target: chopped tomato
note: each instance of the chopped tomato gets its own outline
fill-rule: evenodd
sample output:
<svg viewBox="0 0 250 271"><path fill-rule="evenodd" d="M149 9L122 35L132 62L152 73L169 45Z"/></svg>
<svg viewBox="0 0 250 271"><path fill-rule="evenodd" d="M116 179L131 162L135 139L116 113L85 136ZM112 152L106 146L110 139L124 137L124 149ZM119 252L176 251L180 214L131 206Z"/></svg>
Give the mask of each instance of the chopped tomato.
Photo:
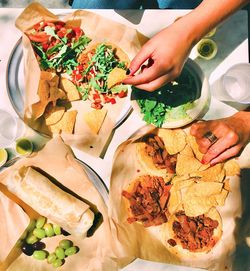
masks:
<svg viewBox="0 0 250 271"><path fill-rule="evenodd" d="M50 36L43 32L38 32L40 33L32 34L28 34L28 36L31 41L45 43L43 42L48 42Z"/></svg>
<svg viewBox="0 0 250 271"><path fill-rule="evenodd" d="M102 107L101 103L99 103L93 102L95 103L91 103L91 107L95 109L101 109L103 106Z"/></svg>
<svg viewBox="0 0 250 271"><path fill-rule="evenodd" d="M65 37L66 33L67 33L67 29L64 27L62 27L57 33L57 35L61 38Z"/></svg>
<svg viewBox="0 0 250 271"><path fill-rule="evenodd" d="M46 51L47 51L48 47L49 49L49 44L47 43L43 43L42 46L43 50Z"/></svg>
<svg viewBox="0 0 250 271"><path fill-rule="evenodd" d="M115 104L116 102L115 98L111 98L110 100L111 104Z"/></svg>
<svg viewBox="0 0 250 271"><path fill-rule="evenodd" d="M79 27L73 27L74 33L75 31L75 36L78 37L82 35L83 34L83 30Z"/></svg>
<svg viewBox="0 0 250 271"><path fill-rule="evenodd" d="M127 96L127 91L123 91L122 89L122 91L118 93L118 97L121 98L123 98Z"/></svg>

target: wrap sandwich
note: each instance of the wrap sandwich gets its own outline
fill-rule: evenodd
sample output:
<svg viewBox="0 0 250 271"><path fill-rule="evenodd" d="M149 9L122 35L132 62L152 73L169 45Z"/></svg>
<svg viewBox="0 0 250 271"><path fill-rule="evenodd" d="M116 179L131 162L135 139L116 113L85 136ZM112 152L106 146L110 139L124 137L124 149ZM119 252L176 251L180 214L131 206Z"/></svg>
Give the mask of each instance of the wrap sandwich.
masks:
<svg viewBox="0 0 250 271"><path fill-rule="evenodd" d="M87 232L93 224L94 218L94 213L90 210L90 206L84 202L65 192L43 175L31 167L22 167L14 171L7 180L7 186L9 190L36 211L49 219L53 222L59 225L65 230L74 235L82 237L86 236Z"/></svg>

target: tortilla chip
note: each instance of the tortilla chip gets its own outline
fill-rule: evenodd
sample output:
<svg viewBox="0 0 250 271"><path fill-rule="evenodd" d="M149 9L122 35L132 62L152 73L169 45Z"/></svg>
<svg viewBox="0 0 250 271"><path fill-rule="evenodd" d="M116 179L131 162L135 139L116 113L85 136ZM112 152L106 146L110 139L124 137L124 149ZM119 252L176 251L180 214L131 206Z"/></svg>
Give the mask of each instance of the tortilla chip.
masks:
<svg viewBox="0 0 250 271"><path fill-rule="evenodd" d="M44 80L49 81L55 78L55 77L59 78L57 74L56 76L56 73L47 71L41 71L40 76L40 80Z"/></svg>
<svg viewBox="0 0 250 271"><path fill-rule="evenodd" d="M228 191L230 192L231 191L230 184L230 179L226 179L224 182L224 184L223 188Z"/></svg>
<svg viewBox="0 0 250 271"><path fill-rule="evenodd" d="M216 201L219 206L223 206L225 205L225 201L228 195L229 191L225 189L222 189L221 193L216 195L215 196Z"/></svg>
<svg viewBox="0 0 250 271"><path fill-rule="evenodd" d="M48 81L44 80L40 80L39 83L38 89L37 93L39 97L41 102L45 103L46 102L48 103L50 92L50 87Z"/></svg>
<svg viewBox="0 0 250 271"><path fill-rule="evenodd" d="M192 149L194 153L196 158L200 161L201 161L204 154L199 151L199 147L196 141L195 137L189 134L186 138L187 139L187 143L189 144Z"/></svg>
<svg viewBox="0 0 250 271"><path fill-rule="evenodd" d="M55 105L55 104L58 99L62 99L65 98L65 93L62 89L55 87L50 87L50 94L49 101L52 101L54 105Z"/></svg>
<svg viewBox="0 0 250 271"><path fill-rule="evenodd" d="M199 168L203 165L194 157L193 157L181 154L178 154L177 156L176 171L177 175L181 175L190 174L199 170ZM194 175L193 177L195 177Z"/></svg>
<svg viewBox="0 0 250 271"><path fill-rule="evenodd" d="M232 160L228 160L224 165L224 168L226 172L226 176L231 176L240 175L240 167L236 160L234 159L230 159Z"/></svg>
<svg viewBox="0 0 250 271"><path fill-rule="evenodd" d="M61 78L59 87L63 90L65 91L67 98L69 101L73 101L80 100L81 96L75 85L69 80L66 78Z"/></svg>
<svg viewBox="0 0 250 271"><path fill-rule="evenodd" d="M181 193L180 192L176 187L172 186L171 190L170 191L170 195L168 203L168 211L171 213L169 214L173 214L182 207Z"/></svg>
<svg viewBox="0 0 250 271"><path fill-rule="evenodd" d="M163 141L167 151L170 155L175 154L183 150L186 145L186 136L185 132L181 129L172 129L174 130L166 129L159 129L158 132L158 136L162 138Z"/></svg>
<svg viewBox="0 0 250 271"><path fill-rule="evenodd" d="M61 120L65 111L65 109L64 107L54 106L56 107L50 106L51 107L47 108L44 114L45 120L45 124L48 125L52 125L56 123Z"/></svg>
<svg viewBox="0 0 250 271"><path fill-rule="evenodd" d="M194 157L194 154L191 147L187 144L186 144L185 148L179 153L187 156Z"/></svg>
<svg viewBox="0 0 250 271"><path fill-rule="evenodd" d="M107 78L107 85L108 89L109 89L116 85L117 84L121 83L127 76L126 73L127 72L123 69L117 67L113 69L109 74Z"/></svg>
<svg viewBox="0 0 250 271"><path fill-rule="evenodd" d="M70 134L73 134L75 122L76 120L76 116L78 112L75 110L73 111L69 111L65 112L63 116L60 121L55 124L48 126L51 132L54 133L58 133L58 134L62 132Z"/></svg>
<svg viewBox="0 0 250 271"><path fill-rule="evenodd" d="M225 171L223 168L223 164L221 163L219 163L215 165L206 169L207 170L194 172L190 175L193 177L200 177L200 181L209 182L209 181L218 182L222 182L224 179L225 175Z"/></svg>
<svg viewBox="0 0 250 271"><path fill-rule="evenodd" d="M48 101L40 101L34 104L32 104L32 114L35 120L42 116L44 114L46 107L48 103Z"/></svg>
<svg viewBox="0 0 250 271"><path fill-rule="evenodd" d="M214 182L200 182L198 183L194 183L188 188L186 192L182 197L184 209L187 216L196 216L204 214L208 212L212 207L218 205L215 194L216 195L217 195L221 193L223 184L222 183Z"/></svg>
<svg viewBox="0 0 250 271"><path fill-rule="evenodd" d="M83 118L93 133L98 134L100 130L105 118L107 113L107 109L103 108L100 110L94 110L85 114Z"/></svg>

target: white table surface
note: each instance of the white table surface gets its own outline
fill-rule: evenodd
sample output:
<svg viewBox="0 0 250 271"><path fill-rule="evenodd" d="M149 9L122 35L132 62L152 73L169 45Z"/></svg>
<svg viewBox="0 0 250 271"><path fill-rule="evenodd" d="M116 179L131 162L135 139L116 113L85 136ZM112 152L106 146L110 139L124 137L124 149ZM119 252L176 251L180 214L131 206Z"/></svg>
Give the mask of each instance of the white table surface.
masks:
<svg viewBox="0 0 250 271"><path fill-rule="evenodd" d="M231 115L245 106L238 104L229 105L220 101L213 97L218 87L219 80L229 67L237 63L248 62L247 14L247 11L239 11L217 28L216 35L212 37L218 46L218 53L214 59L208 61L197 58L195 47L189 56L196 61L202 67L209 80L212 97L211 104L208 112L203 119L215 119ZM91 10L114 20L136 28L145 35L150 37L166 26L173 22L175 18L187 13L189 10L148 10L144 11L136 10L115 11L111 10ZM0 35L1 39L0 48L0 108L8 111L16 115L8 96L6 86L6 68L10 54L21 34L14 24L16 18L21 13L22 9L0 8ZM78 158L86 163L96 171L109 188L109 184L113 155L118 145L124 141L144 124L133 111L128 118L115 132L112 140L104 158L104 159L93 157L73 148L75 154ZM201 270L144 261L142 260L137 260L122 270L127 271L137 270L144 271L153 271L169 270L176 271ZM42 138L30 129L25 132L37 137L35 139L42 142ZM60 10L56 9L52 11L56 14L67 13L72 11L64 9Z"/></svg>

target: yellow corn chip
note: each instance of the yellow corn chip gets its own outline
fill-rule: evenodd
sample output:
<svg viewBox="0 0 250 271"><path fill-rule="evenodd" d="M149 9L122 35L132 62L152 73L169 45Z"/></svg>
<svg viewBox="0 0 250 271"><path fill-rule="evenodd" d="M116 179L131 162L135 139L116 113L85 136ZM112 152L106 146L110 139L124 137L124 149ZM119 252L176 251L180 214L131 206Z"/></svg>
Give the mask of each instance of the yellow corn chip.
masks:
<svg viewBox="0 0 250 271"><path fill-rule="evenodd" d="M168 203L168 210L170 213L171 214L175 213L178 209L179 211L180 206L182 206L181 195L180 191L178 190L173 186L170 191L170 195Z"/></svg>
<svg viewBox="0 0 250 271"><path fill-rule="evenodd" d="M47 125L51 125L57 123L62 118L65 111L65 109L64 107L54 106L56 107L50 106L48 106L44 114L45 120L45 124Z"/></svg>
<svg viewBox="0 0 250 271"><path fill-rule="evenodd" d="M55 124L48 126L51 132L54 133L58 133L58 134L62 132L70 134L72 134L74 130L74 127L76 119L77 111L75 110L73 111L69 111L65 112L63 116L60 121Z"/></svg>
<svg viewBox="0 0 250 271"><path fill-rule="evenodd" d="M187 191L186 192L182 197L184 209L187 216L197 216L206 213L210 210L210 208L217 205L216 195L220 194L221 193L223 184L222 183L214 182L200 182L198 183L194 183L188 187Z"/></svg>
<svg viewBox="0 0 250 271"><path fill-rule="evenodd" d="M215 196L216 201L219 206L223 206L225 205L225 201L227 197L229 192L225 189L222 189L221 193L216 195Z"/></svg>
<svg viewBox="0 0 250 271"><path fill-rule="evenodd" d="M187 156L194 157L194 154L191 147L187 144L186 144L185 148L179 153Z"/></svg>
<svg viewBox="0 0 250 271"><path fill-rule="evenodd" d="M35 120L42 116L44 114L46 107L48 103L48 101L40 101L34 104L32 104L32 114Z"/></svg>
<svg viewBox="0 0 250 271"><path fill-rule="evenodd" d="M193 157L181 154L178 154L177 156L176 171L177 175L181 175L190 174L195 172L199 170L199 168L203 165L194 157ZM195 177L194 175L193 177Z"/></svg>
<svg viewBox="0 0 250 271"><path fill-rule="evenodd" d="M228 160L224 165L224 168L226 172L226 176L231 176L240 175L240 167L236 160L234 159L230 159L232 160Z"/></svg>
<svg viewBox="0 0 250 271"><path fill-rule="evenodd" d="M94 110L85 114L84 117L84 119L87 124L93 133L98 134L101 127L103 123L107 113L107 110L104 108L100 109L102 110Z"/></svg>
<svg viewBox="0 0 250 271"><path fill-rule="evenodd" d="M46 103L48 103L50 92L50 87L48 81L44 80L40 80L39 82L38 91L37 93L39 97L41 102Z"/></svg>
<svg viewBox="0 0 250 271"><path fill-rule="evenodd" d="M187 143L189 144L192 149L194 153L196 158L200 161L201 161L204 154L199 151L199 147L196 141L195 137L189 134L186 138L187 139Z"/></svg>
<svg viewBox="0 0 250 271"><path fill-rule="evenodd" d="M55 102L59 99L61 99L65 98L65 93L62 89L55 87L50 87L50 95L49 100L52 101L55 106Z"/></svg>
<svg viewBox="0 0 250 271"><path fill-rule="evenodd" d="M206 170L194 172L190 175L193 177L200 177L200 181L209 182L211 181L216 182L222 182L224 179L225 175L225 171L223 168L223 164L221 163L219 163L215 165L206 169Z"/></svg>
<svg viewBox="0 0 250 271"><path fill-rule="evenodd" d="M115 87L115 85L120 83L127 77L126 72L124 69L118 68L117 67L113 69L109 74L107 80L107 85L108 89L112 88L114 85Z"/></svg>
<svg viewBox="0 0 250 271"><path fill-rule="evenodd" d="M69 80L66 78L61 78L60 83L60 88L65 91L67 98L70 101L75 101L80 99L81 97L81 96L75 85Z"/></svg>
<svg viewBox="0 0 250 271"><path fill-rule="evenodd" d="M230 192L231 191L230 184L230 179L226 179L224 182L224 184L223 188L228 191Z"/></svg>
<svg viewBox="0 0 250 271"><path fill-rule="evenodd" d="M186 145L186 136L185 132L181 129L174 129L172 130L168 129L159 129L158 132L158 136L160 136L161 137L163 141L167 151L170 155L175 154L183 150Z"/></svg>

